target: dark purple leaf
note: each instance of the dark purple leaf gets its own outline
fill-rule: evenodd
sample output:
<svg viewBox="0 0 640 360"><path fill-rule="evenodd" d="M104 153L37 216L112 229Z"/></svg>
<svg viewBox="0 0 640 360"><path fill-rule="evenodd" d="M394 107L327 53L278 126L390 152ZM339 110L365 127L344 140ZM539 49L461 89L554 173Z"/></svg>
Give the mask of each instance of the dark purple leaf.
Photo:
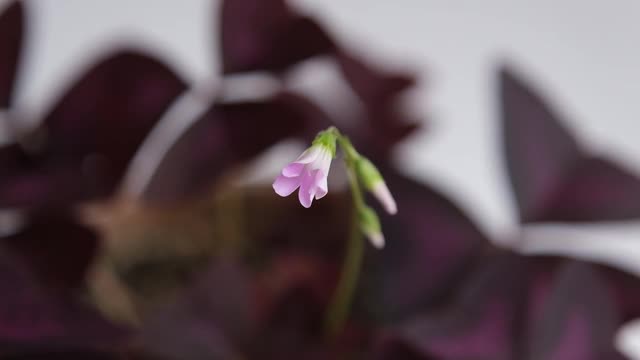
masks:
<svg viewBox="0 0 640 360"><path fill-rule="evenodd" d="M388 155L391 148L411 134L420 127L420 122L406 113L400 101L401 96L416 83L415 77L405 73L397 73L376 68L353 56L340 50L336 57L342 73L348 83L361 100L364 106L361 118L357 119L355 127L350 131L353 135L353 139L360 149L367 152L373 159L385 159Z"/></svg>
<svg viewBox="0 0 640 360"><path fill-rule="evenodd" d="M557 191L553 195L544 214L540 217L538 221L596 221L632 219L640 217L640 179L625 169L608 160L596 158L590 158L582 161L572 169L570 174Z"/></svg>
<svg viewBox="0 0 640 360"><path fill-rule="evenodd" d="M574 360L597 360L611 358L616 354L614 346L614 337L620 323L617 314L617 310L611 298L609 289L595 269L586 264L574 262L563 266L558 272L554 281L549 295L544 302L540 316L530 327L531 331L527 348L528 355L519 357L525 359Z"/></svg>
<svg viewBox="0 0 640 360"><path fill-rule="evenodd" d="M224 359L239 358L239 351L254 332L256 318L251 305L254 299L249 274L237 266L229 263L214 264L193 287L174 303L159 309L145 324L140 334L141 349L148 353L160 356L164 359Z"/></svg>
<svg viewBox="0 0 640 360"><path fill-rule="evenodd" d="M119 328L115 327L103 319L93 310L85 305L67 298L54 297L40 289L25 271L3 256L0 260L0 291L3 295L0 301L0 356L6 358L11 355L29 354L30 358L36 358L45 354L96 351L110 351L120 346L126 334Z"/></svg>
<svg viewBox="0 0 640 360"><path fill-rule="evenodd" d="M516 359L515 353L521 325L525 316L524 309L528 284L528 268L526 262L517 256L508 254L488 257L487 262L471 275L469 282L464 285L453 301L440 311L412 318L406 325L398 330L401 338L410 346L425 355L440 360L454 359L459 360L485 359L498 360Z"/></svg>
<svg viewBox="0 0 640 360"><path fill-rule="evenodd" d="M543 359L564 360L614 359L623 358L614 349L614 334L621 322L610 289L594 268L587 264L555 257L530 257L509 253L497 253L484 258L470 278L446 306L408 320L405 325L389 329L379 346L384 353L398 346L416 350L430 358L442 360L490 359L495 360Z"/></svg>
<svg viewBox="0 0 640 360"><path fill-rule="evenodd" d="M89 162L93 161L97 167L108 175L110 185L117 181L141 143L165 111L186 88L186 84L165 65L153 58L133 50L121 50L101 61L90 69L80 80L71 87L44 120L44 130L46 134L46 144L43 151L50 162L61 163L82 161Z"/></svg>
<svg viewBox="0 0 640 360"><path fill-rule="evenodd" d="M391 107L375 107L368 109L364 114L359 124L368 124L365 126L361 125L356 128L351 129L350 133L353 133L353 141L356 147L377 163L389 160L393 147L403 141L421 127L420 123L418 120L407 114L397 106Z"/></svg>
<svg viewBox="0 0 640 360"><path fill-rule="evenodd" d="M127 50L122 50L99 62L71 87L45 118L42 125L22 139L21 144L31 151L25 153L17 144L1 149L0 164L3 168L1 181L0 206L36 208L64 206L74 202L109 195L118 184L131 159L146 136L165 111L185 88L185 84L167 67L151 57Z"/></svg>
<svg viewBox="0 0 640 360"><path fill-rule="evenodd" d="M555 113L530 89L506 68L501 73L502 116L507 166L518 205L521 222L592 221L625 220L640 217L640 179L610 161L593 157L581 150L577 142L564 127Z"/></svg>
<svg viewBox="0 0 640 360"><path fill-rule="evenodd" d="M395 73L375 68L354 56L340 50L336 56L337 61L341 71L346 80L353 90L368 107L387 106L391 102L395 101L402 93L415 85L416 81L415 76L405 73Z"/></svg>
<svg viewBox="0 0 640 360"><path fill-rule="evenodd" d="M282 0L224 0L221 7L221 48L223 72L227 74L232 73L257 70L280 71L305 59L332 51L334 47L333 42L326 33L315 20L297 14Z"/></svg>
<svg viewBox="0 0 640 360"><path fill-rule="evenodd" d="M611 267L600 265L598 268L599 272L604 278L608 286L611 290L620 318L623 323L629 321L640 318L640 279L636 276Z"/></svg>
<svg viewBox="0 0 640 360"><path fill-rule="evenodd" d="M380 212L383 231L387 240L384 251L372 251L368 256L368 265L364 270L361 297L362 304L357 308L366 308L371 315L382 321L397 321L437 303L448 293L482 250L488 243L486 238L475 225L459 208L433 189L406 178L389 169L381 169L386 181L398 204L399 213L393 217Z"/></svg>
<svg viewBox="0 0 640 360"><path fill-rule="evenodd" d="M6 173L0 177L2 185L0 187L0 208L34 208L40 210L49 210L61 206L66 206L72 201L90 197L91 191L83 187L78 168L55 168L43 170L39 169L34 165L28 165L14 173Z"/></svg>
<svg viewBox="0 0 640 360"><path fill-rule="evenodd" d="M172 201L199 194L210 186L226 171L258 154L277 142L293 135L300 135L312 124L320 123L322 118L318 109L302 98L296 95L283 93L269 99L251 102L221 103L215 104L183 134L179 138L165 156L155 173L145 193L146 199L156 201Z"/></svg>
<svg viewBox="0 0 640 360"><path fill-rule="evenodd" d="M22 48L22 43L24 23L24 11L22 1L12 1L8 7L0 14L0 108L7 108L10 104L12 97L20 55Z"/></svg>
<svg viewBox="0 0 640 360"><path fill-rule="evenodd" d="M501 71L502 121L506 160L511 181L518 204L521 220L525 222L534 221L546 210L547 203L552 195L564 181L568 173L584 156L573 137L542 100L507 69Z"/></svg>
<svg viewBox="0 0 640 360"><path fill-rule="evenodd" d="M65 292L77 289L83 285L86 273L96 254L99 246L97 235L90 229L75 222L69 217L59 214L54 216L38 216L30 220L28 224L16 234L0 239L0 246L9 251L11 255L16 256L31 269L38 280L49 288Z"/></svg>
<svg viewBox="0 0 640 360"><path fill-rule="evenodd" d="M25 351L20 354L15 354L11 356L3 357L4 360L85 360L89 359L94 360L112 360L123 359L120 355L111 352L91 351L67 351L61 350L59 351L33 352ZM131 360L128 357L127 360Z"/></svg>
<svg viewBox="0 0 640 360"><path fill-rule="evenodd" d="M333 291L336 286L339 266L334 262L325 260L317 254L312 255L300 250L284 250L269 260L262 269L259 276L259 290L260 325L256 337L249 347L255 358L266 359L305 358L327 358L319 355L335 350L325 346L324 321L325 312Z"/></svg>

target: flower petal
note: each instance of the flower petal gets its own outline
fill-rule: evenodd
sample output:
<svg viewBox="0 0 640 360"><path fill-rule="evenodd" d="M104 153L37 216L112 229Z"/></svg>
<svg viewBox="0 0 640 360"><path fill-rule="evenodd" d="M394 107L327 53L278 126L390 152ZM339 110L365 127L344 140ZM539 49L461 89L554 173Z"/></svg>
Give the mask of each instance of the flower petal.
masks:
<svg viewBox="0 0 640 360"><path fill-rule="evenodd" d="M288 196L294 192L300 185L300 178L298 177L293 178L280 175L282 176L277 177L272 186L276 193L281 196L284 197Z"/></svg>
<svg viewBox="0 0 640 360"><path fill-rule="evenodd" d="M303 152L294 162L295 163L305 164L309 164L315 161L321 154L323 150L320 147L316 146L312 146Z"/></svg>
<svg viewBox="0 0 640 360"><path fill-rule="evenodd" d="M327 175L321 170L316 170L315 173L315 197L316 199L320 199L325 196L328 192Z"/></svg>
<svg viewBox="0 0 640 360"><path fill-rule="evenodd" d="M309 208L311 205L313 200L313 196L312 192L314 184L314 179L311 173L307 171L302 174L300 178L300 182L299 199L300 203L306 208Z"/></svg>
<svg viewBox="0 0 640 360"><path fill-rule="evenodd" d="M302 172L304 170L305 164L300 163L296 162L293 162L288 165L282 170L282 175L286 177L298 177Z"/></svg>

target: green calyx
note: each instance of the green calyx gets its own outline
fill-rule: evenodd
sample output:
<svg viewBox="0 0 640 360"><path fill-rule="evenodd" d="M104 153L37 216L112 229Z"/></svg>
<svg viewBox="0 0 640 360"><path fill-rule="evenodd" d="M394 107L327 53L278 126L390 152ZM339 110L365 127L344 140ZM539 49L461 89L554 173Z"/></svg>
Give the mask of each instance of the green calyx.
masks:
<svg viewBox="0 0 640 360"><path fill-rule="evenodd" d="M371 191L374 187L377 184L384 181L382 176L379 171L371 161L364 157L360 156L355 163L355 170L359 179L367 190Z"/></svg>
<svg viewBox="0 0 640 360"><path fill-rule="evenodd" d="M377 234L381 233L381 227L379 219L375 211L371 207L365 206L358 209L358 216L362 232L366 234Z"/></svg>
<svg viewBox="0 0 640 360"><path fill-rule="evenodd" d="M336 153L336 147L337 135L333 128L329 128L329 129L319 132L313 141L311 146L320 146L327 150L331 153L332 157L335 157Z"/></svg>

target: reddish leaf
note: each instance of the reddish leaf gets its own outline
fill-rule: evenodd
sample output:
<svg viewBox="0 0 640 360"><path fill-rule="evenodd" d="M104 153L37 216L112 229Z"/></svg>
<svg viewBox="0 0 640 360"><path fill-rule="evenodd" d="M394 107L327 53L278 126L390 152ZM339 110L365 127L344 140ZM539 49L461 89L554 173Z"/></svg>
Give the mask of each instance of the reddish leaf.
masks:
<svg viewBox="0 0 640 360"><path fill-rule="evenodd" d="M204 274L195 285L174 303L160 309L145 324L140 334L141 349L150 354L159 355L164 359L218 359L239 358L238 348L242 347L253 333L255 325L255 317L250 306L253 299L249 274L237 266L229 263L216 264Z"/></svg>
<svg viewBox="0 0 640 360"><path fill-rule="evenodd" d="M396 100L399 95L410 88L415 85L416 80L414 76L404 73L395 73L375 68L354 56L340 50L336 56L341 71L346 80L353 90L359 96L366 106L377 106L386 105L390 102Z"/></svg>
<svg viewBox="0 0 640 360"><path fill-rule="evenodd" d="M419 122L405 112L399 100L402 94L415 85L416 80L413 75L402 73L395 73L376 68L353 56L341 50L336 56L339 65L343 75L351 87L363 102L364 108L363 114L357 123L357 128L352 129L354 141L360 149L366 151L373 159L386 159L390 152L391 148L404 139L420 127Z"/></svg>
<svg viewBox="0 0 640 360"><path fill-rule="evenodd" d="M221 51L224 74L257 70L280 71L305 59L332 51L334 45L332 41L323 29L312 19L301 16L292 11L283 0L224 0L221 7Z"/></svg>
<svg viewBox="0 0 640 360"><path fill-rule="evenodd" d="M384 251L370 251L368 262L369 266L364 269L361 299L364 307L375 317L383 321L397 321L437 303L449 292L488 242L486 238L472 222L459 208L433 189L406 178L388 169L382 169L382 173L397 201L399 212L396 216L381 215L382 228L387 241Z"/></svg>
<svg viewBox="0 0 640 360"><path fill-rule="evenodd" d="M591 158L582 161L575 167L559 189L550 200L548 207L538 221L595 221L632 219L640 217L640 179L623 168L605 159Z"/></svg>
<svg viewBox="0 0 640 360"><path fill-rule="evenodd" d="M266 100L250 102L222 103L215 104L183 134L170 149L159 166L146 190L145 196L147 200L158 201L172 201L199 194L213 184L226 170L251 158L277 142L291 136L301 134L310 124L318 121L319 110L299 96L283 93Z"/></svg>
<svg viewBox="0 0 640 360"><path fill-rule="evenodd" d="M0 208L22 208L44 210L50 210L67 206L74 201L92 197L91 187L81 183L82 178L79 174L80 170L76 168L65 168L39 169L27 161L24 168L12 173L7 173L0 178L2 183L0 187Z"/></svg>
<svg viewBox="0 0 640 360"><path fill-rule="evenodd" d="M584 157L575 140L536 94L528 88L506 68L501 73L502 118L506 160L512 184L518 204L521 220L525 222L537 220L540 214L544 211L551 195L564 180L569 170Z"/></svg>
<svg viewBox="0 0 640 360"><path fill-rule="evenodd" d="M185 83L174 74L168 67L151 57L131 50L121 50L101 61L87 72L62 98L44 120L47 142L43 151L50 162L63 163L82 161L89 162L88 156L92 156L100 170L109 178L108 185L113 185L120 177L134 153L164 112L185 89Z"/></svg>
<svg viewBox="0 0 640 360"><path fill-rule="evenodd" d="M530 257L509 253L499 253L486 257L449 304L443 308L409 320L406 325L389 330L380 347L384 352L391 346L403 346L418 351L428 358L443 360L487 359L552 359L556 360L581 359L614 359L623 358L614 349L614 335L620 323L610 289L593 267L587 264L555 257Z"/></svg>
<svg viewBox="0 0 640 360"><path fill-rule="evenodd" d="M517 341L524 316L524 307L527 295L528 280L527 282L528 270L525 262L513 255L492 256L487 263L475 272L448 307L443 311L414 318L401 330L402 336L408 344L419 350L424 354L440 360L486 359L499 360L514 359Z"/></svg>
<svg viewBox="0 0 640 360"><path fill-rule="evenodd" d="M109 195L118 184L131 159L146 136L172 102L185 88L185 84L169 68L152 58L132 51L122 50L103 60L87 72L61 99L42 124L20 142L33 150L27 154L16 145L3 149L0 164L4 170L1 180L0 206L36 208L64 206L74 202Z"/></svg>
<svg viewBox="0 0 640 360"><path fill-rule="evenodd" d="M611 297L609 289L595 269L586 264L574 262L564 266L559 270L553 283L551 292L545 301L540 317L532 324L527 349L527 356L520 356L516 358L531 359L568 360L596 360L612 358L617 355L614 346L615 334L620 323L617 316L617 312Z"/></svg>
<svg viewBox="0 0 640 360"><path fill-rule="evenodd" d="M62 299L50 296L35 285L32 279L14 263L3 257L0 261L0 291L3 295L0 301L0 354L3 358L23 356L30 358L58 352L62 353L104 351L112 350L120 346L125 334L122 330L108 323L94 311L78 302L66 298Z"/></svg>
<svg viewBox="0 0 640 360"><path fill-rule="evenodd" d="M625 220L640 217L640 179L609 161L593 157L581 150L576 141L562 125L560 121L539 96L526 86L506 68L501 73L502 116L507 166L518 205L521 222L590 221Z"/></svg>
<svg viewBox="0 0 640 360"><path fill-rule="evenodd" d="M70 290L75 290L83 285L86 273L95 256L98 249L98 242L97 235L91 230L74 222L71 218L59 214L55 216L42 216L31 219L27 225L17 233L8 237L0 239L0 244L13 255L19 257L34 273L39 281L50 288L66 292Z"/></svg>
<svg viewBox="0 0 640 360"><path fill-rule="evenodd" d="M620 318L623 323L629 321L640 318L640 279L636 276L608 266L598 265L599 272L604 278L607 285L611 290Z"/></svg>
<svg viewBox="0 0 640 360"><path fill-rule="evenodd" d="M12 1L8 7L0 14L0 108L7 108L12 100L12 96L22 45L24 22L24 13L22 1Z"/></svg>

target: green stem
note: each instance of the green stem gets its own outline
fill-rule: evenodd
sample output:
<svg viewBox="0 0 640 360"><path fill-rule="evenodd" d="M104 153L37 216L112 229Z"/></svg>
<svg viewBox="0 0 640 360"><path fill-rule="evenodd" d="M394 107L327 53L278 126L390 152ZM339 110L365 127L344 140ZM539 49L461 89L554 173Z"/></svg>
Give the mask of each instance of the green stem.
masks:
<svg viewBox="0 0 640 360"><path fill-rule="evenodd" d="M359 219L359 212L362 207L365 206L364 199L353 165L356 156L359 156L348 139L340 134L336 131L339 144L345 155L345 162L351 190L353 203L351 225L351 227L342 269L341 276L333 297L326 314L325 323L325 330L328 337L333 339L343 329L349 314L361 269L364 251L364 239L360 228Z"/></svg>

